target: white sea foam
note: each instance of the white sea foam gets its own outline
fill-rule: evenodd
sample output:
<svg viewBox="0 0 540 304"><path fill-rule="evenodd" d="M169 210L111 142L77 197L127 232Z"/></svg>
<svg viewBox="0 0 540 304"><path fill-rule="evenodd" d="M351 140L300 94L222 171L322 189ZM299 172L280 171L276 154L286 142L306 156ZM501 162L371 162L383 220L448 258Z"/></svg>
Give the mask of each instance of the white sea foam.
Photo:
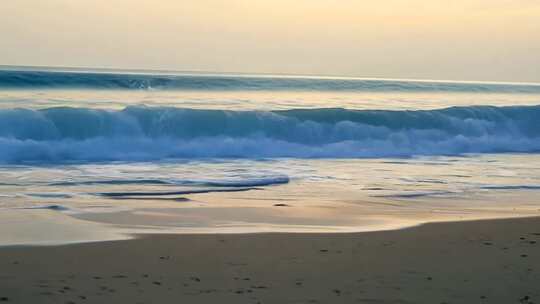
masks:
<svg viewBox="0 0 540 304"><path fill-rule="evenodd" d="M287 157L310 158L387 157L422 155L454 155L466 153L531 152L540 151L540 126L537 119L540 115L540 106L523 107L457 107L438 110L414 111L360 111L340 109L291 110L270 112L258 111L230 111L169 108L128 107L120 111L112 111L78 108L55 108L40 110L16 109L0 110L0 163L32 162L91 161L138 161L177 158L261 158Z"/></svg>

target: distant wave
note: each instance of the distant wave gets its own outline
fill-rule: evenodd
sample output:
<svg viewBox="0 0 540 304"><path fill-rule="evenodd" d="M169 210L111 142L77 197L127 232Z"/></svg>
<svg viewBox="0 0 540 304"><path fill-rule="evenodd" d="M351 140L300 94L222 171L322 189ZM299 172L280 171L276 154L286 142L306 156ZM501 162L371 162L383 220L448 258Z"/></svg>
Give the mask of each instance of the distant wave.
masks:
<svg viewBox="0 0 540 304"><path fill-rule="evenodd" d="M457 82L390 80L342 78L287 77L271 76L260 77L252 76L217 75L167 75L107 73L40 71L14 71L0 70L0 88L23 89L73 89L77 88L98 89L145 90L287 90L344 91L410 92L419 91L468 92L499 92L522 93L540 93L540 85L526 84L461 83Z"/></svg>
<svg viewBox="0 0 540 304"><path fill-rule="evenodd" d="M454 155L466 153L489 153L512 152L535 153L540 151L540 106L521 106L501 107L480 106L476 107L455 107L437 110L409 111L322 109L271 111L231 111L170 108L129 107L119 111L100 110L80 108L52 108L40 110L18 109L0 109L0 163L85 161L138 161L186 158L254 158L292 157L301 158L370 157L396 157L418 155Z"/></svg>

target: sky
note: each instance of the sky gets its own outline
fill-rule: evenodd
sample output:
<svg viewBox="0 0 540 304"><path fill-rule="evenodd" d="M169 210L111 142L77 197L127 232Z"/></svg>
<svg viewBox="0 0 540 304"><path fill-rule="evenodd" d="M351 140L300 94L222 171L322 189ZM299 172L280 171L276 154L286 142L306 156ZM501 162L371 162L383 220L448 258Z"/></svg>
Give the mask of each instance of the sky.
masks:
<svg viewBox="0 0 540 304"><path fill-rule="evenodd" d="M108 68L258 73L325 75L395 78L540 82L540 0L534 0L299 0L32 0L0 1L0 65L17 65Z"/></svg>

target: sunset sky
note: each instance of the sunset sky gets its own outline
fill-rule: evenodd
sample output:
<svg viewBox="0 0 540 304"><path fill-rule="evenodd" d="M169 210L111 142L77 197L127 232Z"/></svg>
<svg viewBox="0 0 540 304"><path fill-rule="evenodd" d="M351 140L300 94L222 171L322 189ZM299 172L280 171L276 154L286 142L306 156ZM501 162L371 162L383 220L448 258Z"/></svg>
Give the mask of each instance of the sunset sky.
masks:
<svg viewBox="0 0 540 304"><path fill-rule="evenodd" d="M513 81L540 81L540 0L381 0L377 1L355 0L159 0L17 0L0 2L0 64L181 70L229 72L307 74L373 77Z"/></svg>

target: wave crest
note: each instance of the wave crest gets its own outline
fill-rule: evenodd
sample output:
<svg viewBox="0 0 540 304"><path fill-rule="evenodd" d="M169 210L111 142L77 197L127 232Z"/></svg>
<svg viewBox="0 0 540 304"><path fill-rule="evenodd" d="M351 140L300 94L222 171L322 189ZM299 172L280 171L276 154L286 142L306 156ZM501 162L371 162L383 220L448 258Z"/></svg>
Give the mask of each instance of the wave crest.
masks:
<svg viewBox="0 0 540 304"><path fill-rule="evenodd" d="M324 109L273 111L232 111L171 108L130 107L117 111L76 108L53 108L40 110L18 109L0 110L0 162L8 163L31 161L131 161L176 158L236 157L240 158L283 157L309 158L314 157L386 157L420 155L447 155L467 153L527 152L540 152L540 106L514 107L456 107L438 110L406 111Z"/></svg>

